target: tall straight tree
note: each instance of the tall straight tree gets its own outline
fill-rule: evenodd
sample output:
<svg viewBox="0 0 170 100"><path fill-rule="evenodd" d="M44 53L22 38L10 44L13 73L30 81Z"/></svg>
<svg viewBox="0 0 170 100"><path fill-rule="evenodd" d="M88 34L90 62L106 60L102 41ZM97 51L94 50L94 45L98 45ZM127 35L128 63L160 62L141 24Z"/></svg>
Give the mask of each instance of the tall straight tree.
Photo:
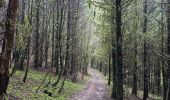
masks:
<svg viewBox="0 0 170 100"><path fill-rule="evenodd" d="M149 81L148 76L147 60L147 50L148 50L147 46L146 39L144 39L144 62L143 60L144 66L144 89L143 93L144 91L143 96L143 100L147 100L148 96ZM148 5L147 4L147 0L144 0L144 22L143 29L143 33L146 34L147 30L147 11Z"/></svg>
<svg viewBox="0 0 170 100"><path fill-rule="evenodd" d="M166 90L167 92L166 84L167 86L166 82L166 78L164 77L166 77L165 72L165 62L163 59L161 62L162 66L161 64L162 68L162 72L163 82L163 90L164 94L163 92L164 96L163 94L163 100L166 100L166 93L167 95ZM161 43L162 41L161 46L162 44L162 50L161 51L163 55L165 51L164 50L164 46L165 48L164 43L164 31L165 33L164 29L164 25L162 23L161 25L162 39ZM161 4L162 2L161 7L162 12L161 17L161 22L164 23L164 4L163 6L164 0L161 0Z"/></svg>
<svg viewBox="0 0 170 100"><path fill-rule="evenodd" d="M111 97L114 99L116 99L117 87L116 89L117 85L116 87L117 82L116 71L117 73L116 69L117 71L116 67L117 69L116 60L116 48L114 36L114 31L112 31L112 84L113 82L112 88L112 92ZM112 28L114 29L113 25L114 23L114 18L115 20L114 15L115 14L112 14L113 18L112 19Z"/></svg>
<svg viewBox="0 0 170 100"><path fill-rule="evenodd" d="M116 99L117 91L117 85L116 87L117 82L116 71L117 73L116 68L117 70L116 59L116 52L115 45L115 41L111 40L113 41L112 46L113 44L112 49L112 84L113 82L112 88L112 92L111 97L114 99Z"/></svg>
<svg viewBox="0 0 170 100"><path fill-rule="evenodd" d="M2 53L0 57L0 99L4 98L3 97L3 94L6 94L7 86L8 88L9 78L9 64L11 56L11 53L13 45L14 40L15 26L17 14L18 2L18 0L9 0L8 9L7 7L6 23L6 31L4 36L4 40L2 49Z"/></svg>
<svg viewBox="0 0 170 100"><path fill-rule="evenodd" d="M40 22L39 16L40 2L40 0L36 0L36 4L35 2L36 6L36 10L35 21L36 19L35 26L36 26L35 31L35 57L34 60L35 58L34 63L34 67L37 68L38 68L39 64L39 27L40 25L39 20Z"/></svg>
<svg viewBox="0 0 170 100"><path fill-rule="evenodd" d="M67 39L66 50L66 54L65 63L67 68L70 68L70 58L69 60L70 56L70 41L71 27L71 19L72 21L71 16L72 18L71 13L71 5L73 1L72 0L68 0L68 13L67 18L68 16L67 23Z"/></svg>
<svg viewBox="0 0 170 100"><path fill-rule="evenodd" d="M170 5L170 0L168 0L168 4L167 7L168 5L167 12L167 29L168 33L167 44L167 54L170 55L170 7L169 3ZM170 60L167 61L168 65L168 69L167 76L168 80L167 78L168 85L166 86L168 86L167 99L168 100L170 100Z"/></svg>
<svg viewBox="0 0 170 100"><path fill-rule="evenodd" d="M134 44L134 48L135 58L134 62L133 75L133 83L132 94L136 96L137 96L137 51L138 45L137 44L137 40L135 37ZM137 20L138 22L138 15L137 4L138 6L137 0L136 0L134 4L135 4L135 16L134 27L134 31L137 35L138 24Z"/></svg>
<svg viewBox="0 0 170 100"><path fill-rule="evenodd" d="M120 0L116 0L115 5L116 3L116 49L117 55L116 53L117 65L117 94L116 99L119 100L123 100L123 70L122 55L122 40L123 42L122 37L122 27L121 29L122 25L122 1Z"/></svg>
<svg viewBox="0 0 170 100"><path fill-rule="evenodd" d="M108 68L109 72L108 70L109 73L108 84L109 85L111 85L111 63L112 57L111 59L112 55L111 57L111 52L109 52L109 57L108 55L109 59L108 57L109 61L108 62L109 70Z"/></svg>

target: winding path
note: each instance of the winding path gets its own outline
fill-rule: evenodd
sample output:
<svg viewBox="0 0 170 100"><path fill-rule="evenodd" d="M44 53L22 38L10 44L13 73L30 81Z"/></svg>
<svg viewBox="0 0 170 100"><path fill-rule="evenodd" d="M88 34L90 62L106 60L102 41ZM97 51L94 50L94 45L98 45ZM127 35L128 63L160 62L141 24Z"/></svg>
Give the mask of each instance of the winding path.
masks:
<svg viewBox="0 0 170 100"><path fill-rule="evenodd" d="M97 71L93 69L89 69L88 72L92 77L92 78L88 84L87 84L86 88L82 91L78 93L74 96L70 99L72 100L111 100L110 97L107 92L106 86L104 82L104 80L100 73Z"/></svg>

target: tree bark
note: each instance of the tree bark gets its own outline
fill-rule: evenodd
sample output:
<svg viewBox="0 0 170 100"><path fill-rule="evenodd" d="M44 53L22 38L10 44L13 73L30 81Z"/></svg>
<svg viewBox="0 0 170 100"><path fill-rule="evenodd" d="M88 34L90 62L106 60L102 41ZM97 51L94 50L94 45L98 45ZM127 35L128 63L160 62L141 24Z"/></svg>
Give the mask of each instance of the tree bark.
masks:
<svg viewBox="0 0 170 100"><path fill-rule="evenodd" d="M111 56L109 52L109 76L108 81L108 85L111 85Z"/></svg>
<svg viewBox="0 0 170 100"><path fill-rule="evenodd" d="M144 91L143 96L143 100L147 100L148 96L148 93L149 89L148 91L149 87L149 80L148 76L149 78L148 74L149 70L147 67L147 52L148 50L146 40L144 40L144 63L143 61L144 65L144 89L143 93ZM143 29L143 33L146 34L147 30L147 0L145 0L144 3L144 22Z"/></svg>
<svg viewBox="0 0 170 100"><path fill-rule="evenodd" d="M8 88L9 78L9 64L11 56L11 53L13 45L14 40L15 26L17 14L18 2L18 0L9 0L8 9L7 8L6 24L6 32L4 36L4 41L2 51L2 55L0 57L0 99L2 99L3 94L6 94L7 86Z"/></svg>
<svg viewBox="0 0 170 100"><path fill-rule="evenodd" d="M116 53L117 65L117 80L118 78L117 83L117 99L119 100L123 100L123 70L122 55L122 40L123 42L122 37L122 27L121 29L122 25L122 13L121 9L122 11L121 7L122 9L121 5L122 6L121 2L123 1L120 0L116 0L116 46L117 50L116 48L117 55Z"/></svg>
<svg viewBox="0 0 170 100"><path fill-rule="evenodd" d="M40 27L39 23L40 25L39 20L40 22L39 17L39 10L40 4L40 0L36 0L36 14L35 18L36 22L34 23L36 24L35 27L36 25L35 32L35 53L34 64L34 68L38 68L39 66L39 25Z"/></svg>
<svg viewBox="0 0 170 100"><path fill-rule="evenodd" d="M167 42L167 54L170 55L170 6L168 5L167 12L167 29L168 33ZM168 85L167 90L168 88L167 96L167 100L170 100L170 60L167 61L168 65L167 76L167 80L168 84L167 87ZM170 0L168 0L168 4L169 4L170 4Z"/></svg>
<svg viewBox="0 0 170 100"><path fill-rule="evenodd" d="M117 63L116 59L117 61L116 56L116 45L114 37L114 32L112 29L112 84L113 82L112 87L112 91L111 98L116 99L117 93L117 74L116 76L117 70L117 66L116 61ZM112 18L113 16L112 21L112 27L114 30L113 24L114 26L114 21L115 17L114 19L114 14L112 14Z"/></svg>
<svg viewBox="0 0 170 100"><path fill-rule="evenodd" d="M166 90L167 92L166 84L166 80L165 76L166 78L165 71L165 61L163 60L161 61L162 71L163 85L163 100L166 100L166 93L167 95ZM164 29L164 25L162 24L161 25L162 39L161 43L162 41L161 46L162 44L162 50L161 51L163 55L165 51L164 50L164 46L165 48L164 43L164 31L165 33ZM164 21L164 4L163 6L164 0L161 0L161 4L162 2L161 7L162 12L161 17L161 22L163 23Z"/></svg>
<svg viewBox="0 0 170 100"><path fill-rule="evenodd" d="M133 85L132 94L136 96L137 96L137 43L135 41L135 60L134 64L133 77Z"/></svg>
<svg viewBox="0 0 170 100"><path fill-rule="evenodd" d="M133 82L132 95L138 96L137 95L137 82L138 84L137 79L138 79L137 76L137 58L138 48L137 41L135 38L134 43L134 50L135 58L133 72ZM136 15L134 24L135 26L134 25L135 29L135 34L137 34L138 24L137 20L138 22L138 16L137 18L138 14L138 10L137 9L138 5L137 0L135 2L135 15Z"/></svg>
<svg viewBox="0 0 170 100"><path fill-rule="evenodd" d="M65 65L65 67L70 68L70 41L71 27L71 19L72 21L71 16L71 10L70 12L71 8L71 2L73 1L69 0L68 1L68 13L67 18L68 16L67 23L67 38L66 51Z"/></svg>

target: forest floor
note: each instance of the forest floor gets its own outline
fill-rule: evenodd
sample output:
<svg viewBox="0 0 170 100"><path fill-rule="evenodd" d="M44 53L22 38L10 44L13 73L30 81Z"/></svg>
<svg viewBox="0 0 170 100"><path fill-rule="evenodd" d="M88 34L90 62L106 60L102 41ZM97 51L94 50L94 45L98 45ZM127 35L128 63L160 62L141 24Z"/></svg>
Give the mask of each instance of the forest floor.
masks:
<svg viewBox="0 0 170 100"><path fill-rule="evenodd" d="M46 79L36 94L36 91L39 87L40 86L42 81L46 75L47 71L38 70L30 69L28 75L27 82L25 83L22 82L23 77L25 72L23 71L16 71L16 73L10 79L10 84L9 84L7 93L8 95L8 100L113 100L110 98L111 94L112 86L107 85L107 77L98 71L94 69L89 68L88 71L88 75L86 76L84 76L84 80L81 80L81 75L79 75L77 83L73 83L71 80L67 79L65 82L64 88L62 92L63 93L58 93L59 88L60 89L62 81L62 79L59 84L55 87L52 86L52 83L56 82L57 78L57 76L52 73L48 75ZM140 97L130 96L129 97L131 89L129 88L125 90L130 92L126 93L129 96L124 99L125 100L142 100L142 91L138 91ZM150 95L150 97L154 97L154 99L147 99L150 100L163 100L159 98L155 98L155 96ZM45 87L49 81L49 80L51 76L51 85L50 83L48 87ZM50 95L44 93L45 90L52 94Z"/></svg>
<svg viewBox="0 0 170 100"><path fill-rule="evenodd" d="M75 94L71 99L72 100L111 100L110 97L109 93L108 92L106 84L105 86L105 81L102 75L97 71L93 69L89 69L88 72L91 77L92 77L91 79L86 86L83 91L80 92Z"/></svg>
<svg viewBox="0 0 170 100"><path fill-rule="evenodd" d="M30 69L28 75L26 83L24 83L22 82L25 72L26 71L16 71L16 72L10 79L10 81L7 92L7 100L66 100L70 98L73 94L84 89L84 85L90 80L90 76L84 76L84 80L80 80L76 83L74 83L69 79L66 80L65 83L63 91L60 93L58 93L58 91L60 88L62 84L63 79L61 79L61 80L57 86L53 87L52 84L56 82L58 76L57 76L52 73L47 76L43 84L42 83L42 82L47 73L46 71L37 70L33 69ZM51 76L51 81L48 87L45 87L48 83ZM49 91L47 92L51 94L50 95L44 92L44 91ZM40 86L41 86L39 90L38 90L36 94L36 91L39 87ZM41 85L42 84L42 87Z"/></svg>

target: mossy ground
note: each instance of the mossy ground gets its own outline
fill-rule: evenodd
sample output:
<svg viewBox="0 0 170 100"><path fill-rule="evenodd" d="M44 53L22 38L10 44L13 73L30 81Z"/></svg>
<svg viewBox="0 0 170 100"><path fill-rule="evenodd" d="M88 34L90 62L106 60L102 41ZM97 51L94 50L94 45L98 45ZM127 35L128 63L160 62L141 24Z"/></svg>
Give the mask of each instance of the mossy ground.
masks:
<svg viewBox="0 0 170 100"><path fill-rule="evenodd" d="M60 93L58 93L59 88L61 87L62 79L61 80L59 84L55 87L51 87L53 86L50 84L48 87L44 88L47 83L48 83L50 76L49 74L48 76L44 83L41 87L37 93L36 92L37 89L40 85L42 81L46 75L46 73L44 72L37 71L33 70L29 70L29 71L26 83L24 83L22 82L24 75L25 72L23 71L16 71L16 73L10 79L10 81L7 92L9 95L19 99L26 100L66 100L72 95L76 92L81 91L84 87L82 83L81 82L77 83L74 83L69 80L66 80L65 83L63 91ZM51 84L52 82L53 83L57 80L57 76L53 75L51 75ZM44 94L44 90L46 90L51 93L53 94L50 96L45 93ZM85 80L90 78L85 77Z"/></svg>

